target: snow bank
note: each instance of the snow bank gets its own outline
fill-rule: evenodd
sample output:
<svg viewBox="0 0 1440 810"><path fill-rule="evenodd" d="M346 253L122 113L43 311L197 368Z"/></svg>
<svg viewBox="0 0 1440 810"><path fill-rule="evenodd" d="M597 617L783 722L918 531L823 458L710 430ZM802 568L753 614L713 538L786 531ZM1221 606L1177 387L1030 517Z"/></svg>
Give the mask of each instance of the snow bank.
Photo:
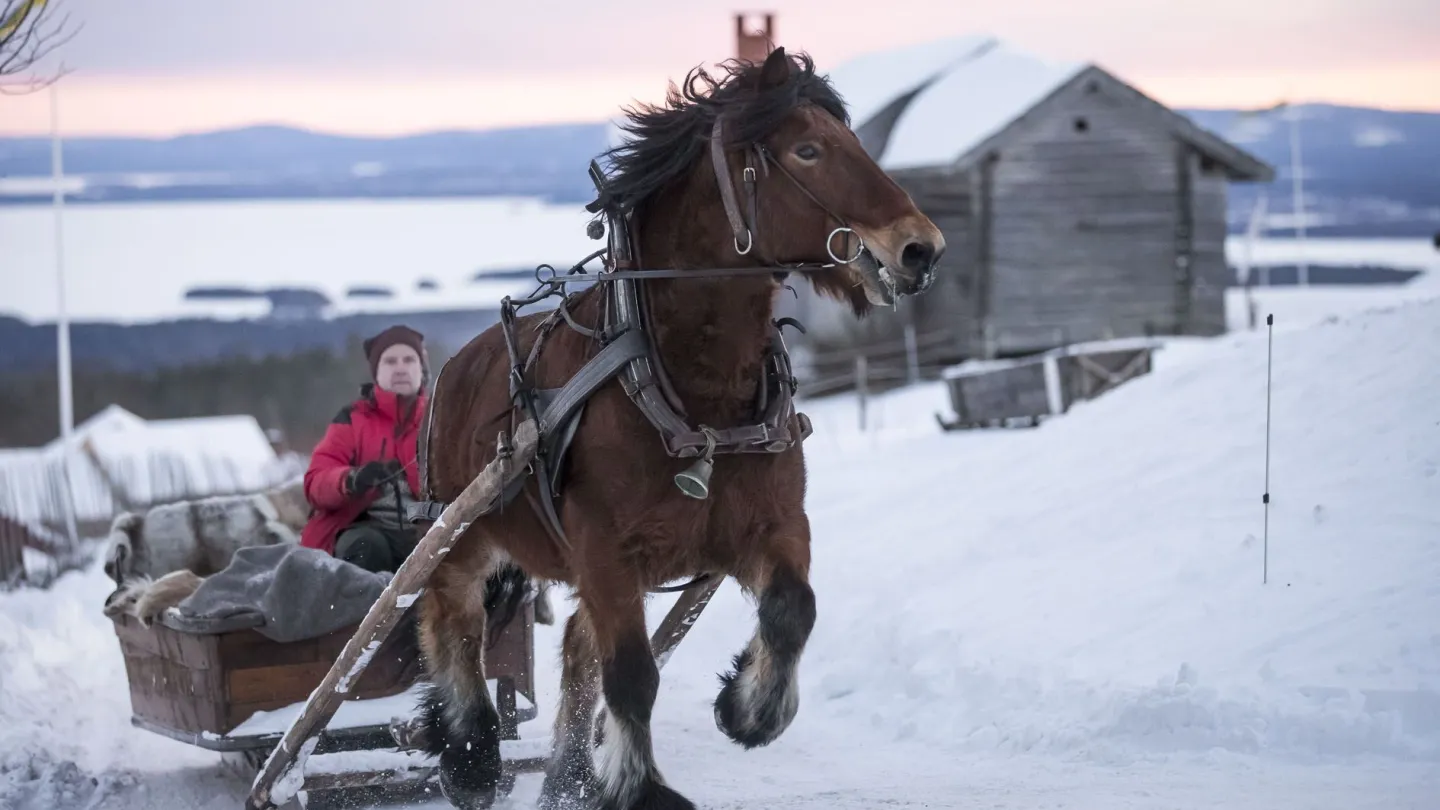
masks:
<svg viewBox="0 0 1440 810"><path fill-rule="evenodd" d="M825 432L854 422L844 403L818 414L810 503L820 617L805 667L809 709L862 724L881 740L917 739L970 749L1062 751L1103 759L1216 748L1314 757L1371 754L1430 761L1440 760L1440 424L1432 408L1440 392L1440 300L1353 315L1275 336L1269 584L1262 585L1266 348L1264 333L1225 338L1171 360L1161 351L1155 372L1034 431L938 435L914 409L888 440L856 437L826 445ZM927 389L934 411L944 408L939 386Z"/></svg>
<svg viewBox="0 0 1440 810"><path fill-rule="evenodd" d="M116 789L132 791L152 771L191 767L204 768L198 782L213 787L218 756L135 729L130 724L128 684L114 631L101 612L104 598L114 587L96 564L89 571L64 575L48 591L20 590L0 597L0 808L61 808L95 806ZM177 806L200 807L203 801Z"/></svg>

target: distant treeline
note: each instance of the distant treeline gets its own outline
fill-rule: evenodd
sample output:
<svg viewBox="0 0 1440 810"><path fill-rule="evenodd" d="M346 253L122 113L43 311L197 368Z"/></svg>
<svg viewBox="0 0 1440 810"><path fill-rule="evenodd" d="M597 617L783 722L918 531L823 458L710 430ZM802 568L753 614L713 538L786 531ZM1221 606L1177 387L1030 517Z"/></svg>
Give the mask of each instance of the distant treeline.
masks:
<svg viewBox="0 0 1440 810"><path fill-rule="evenodd" d="M231 321L192 319L130 325L109 323L72 323L70 331L73 369L139 372L217 362L233 357L261 358L319 349L340 353L351 343L396 323L404 323L423 332L430 341L459 347L499 319L495 310L460 310L432 312L352 315L328 320L292 320L274 319ZM56 333L54 324L34 325L0 315L0 375L52 371L56 365Z"/></svg>
<svg viewBox="0 0 1440 810"><path fill-rule="evenodd" d="M358 336L338 352L326 347L260 357L233 357L145 372L76 369L74 376L75 417L77 424L113 403L147 419L175 418L243 414L253 415L266 430L279 428L289 448L308 453L338 410L357 396L360 387L369 377ZM0 447L39 446L58 436L58 387L54 368L39 372L0 375ZM437 369L459 346L430 341L428 349L433 367Z"/></svg>

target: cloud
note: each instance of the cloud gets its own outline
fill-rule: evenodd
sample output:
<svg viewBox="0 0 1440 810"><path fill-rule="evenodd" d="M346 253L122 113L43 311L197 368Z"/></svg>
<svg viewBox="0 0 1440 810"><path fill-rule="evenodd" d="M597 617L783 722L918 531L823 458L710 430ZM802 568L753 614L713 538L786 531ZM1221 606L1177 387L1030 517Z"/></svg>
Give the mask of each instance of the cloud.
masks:
<svg viewBox="0 0 1440 810"><path fill-rule="evenodd" d="M560 75L584 71L655 70L677 76L692 64L728 57L733 49L733 0L533 0L504 4L474 0L54 0L86 28L66 49L65 61L89 74L138 76L302 72L320 76L367 74L430 76L454 73ZM1203 9L1148 0L1015 0L983 6L939 0L890 0L881 8L854 0L775 0L780 41L832 62L871 49L953 34L989 32L1054 56L1158 72L1199 71L1220 66L1301 69L1433 58L1440 25L1429 0L1208 0Z"/></svg>

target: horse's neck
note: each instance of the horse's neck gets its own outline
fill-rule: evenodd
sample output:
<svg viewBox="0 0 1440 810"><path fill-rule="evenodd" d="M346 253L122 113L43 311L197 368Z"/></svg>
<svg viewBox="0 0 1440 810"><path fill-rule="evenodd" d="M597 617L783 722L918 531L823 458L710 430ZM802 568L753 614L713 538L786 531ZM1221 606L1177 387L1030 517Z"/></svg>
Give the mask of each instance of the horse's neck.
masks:
<svg viewBox="0 0 1440 810"><path fill-rule="evenodd" d="M754 402L771 328L776 285L769 275L697 280L648 280L646 296L660 358L693 420L734 420ZM639 233L641 266L655 269L741 266L728 237L717 238L714 216L698 216L679 207L651 219Z"/></svg>

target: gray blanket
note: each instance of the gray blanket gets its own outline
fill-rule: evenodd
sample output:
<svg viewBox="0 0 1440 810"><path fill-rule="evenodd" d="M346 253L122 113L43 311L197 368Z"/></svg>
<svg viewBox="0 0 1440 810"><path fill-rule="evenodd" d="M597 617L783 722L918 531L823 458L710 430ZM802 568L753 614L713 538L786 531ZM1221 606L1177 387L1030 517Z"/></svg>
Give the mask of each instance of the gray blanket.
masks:
<svg viewBox="0 0 1440 810"><path fill-rule="evenodd" d="M318 637L361 621L392 578L389 572L373 573L316 549L284 543L238 549L228 567L206 579L195 592L162 617L160 622L180 632L207 634L250 628L279 643Z"/></svg>

